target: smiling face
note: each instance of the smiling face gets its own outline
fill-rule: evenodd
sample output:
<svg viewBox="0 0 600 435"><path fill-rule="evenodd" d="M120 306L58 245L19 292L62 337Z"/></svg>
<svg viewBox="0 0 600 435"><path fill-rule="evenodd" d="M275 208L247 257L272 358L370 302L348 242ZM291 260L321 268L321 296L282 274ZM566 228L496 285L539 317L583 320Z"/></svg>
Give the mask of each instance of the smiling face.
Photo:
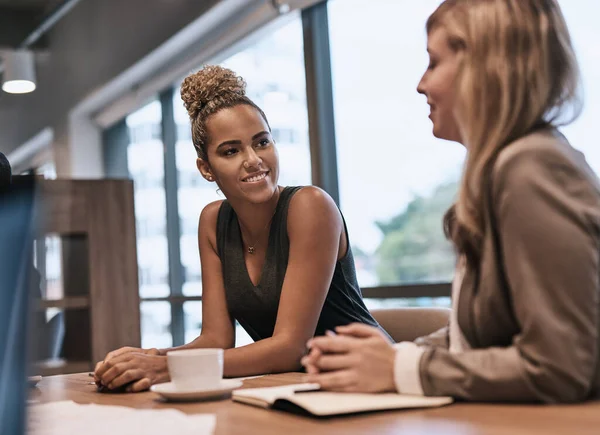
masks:
<svg viewBox="0 0 600 435"><path fill-rule="evenodd" d="M461 142L456 113L456 99L455 83L459 67L459 54L449 46L447 31L442 27L438 27L429 32L427 49L430 60L428 67L417 87L417 91L427 97L427 102L430 107L430 118L433 123L433 135L439 138L454 141Z"/></svg>
<svg viewBox="0 0 600 435"><path fill-rule="evenodd" d="M256 203L267 202L276 193L279 171L279 158L267 123L258 110L247 104L240 104L233 107L225 108L210 116L206 122L206 128L209 140L206 148L208 162L198 158L197 164L200 171L205 178L210 181L216 181L220 189L229 200L239 199Z"/></svg>

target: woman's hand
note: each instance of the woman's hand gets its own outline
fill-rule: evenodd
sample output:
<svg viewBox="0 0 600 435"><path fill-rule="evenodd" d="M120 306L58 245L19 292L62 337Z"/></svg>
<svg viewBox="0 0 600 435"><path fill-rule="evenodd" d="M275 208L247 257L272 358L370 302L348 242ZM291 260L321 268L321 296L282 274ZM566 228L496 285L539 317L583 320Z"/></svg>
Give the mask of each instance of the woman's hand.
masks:
<svg viewBox="0 0 600 435"><path fill-rule="evenodd" d="M94 376L97 384L102 385L112 390L127 385L126 392L136 392L146 390L153 384L169 381L169 377L166 356L161 356L157 349L142 349L130 347L125 347L109 353L104 360L96 365Z"/></svg>
<svg viewBox="0 0 600 435"><path fill-rule="evenodd" d="M384 334L377 328L357 323L336 328L337 335L331 334L311 339L308 344L311 349L310 354L303 358L302 363L307 369L308 381L320 384L322 389L327 390L347 392L367 392L371 393L395 391L394 370L395 350Z"/></svg>
<svg viewBox="0 0 600 435"><path fill-rule="evenodd" d="M145 349L135 347L125 346L127 347L122 347L113 351L109 352L106 356L103 361L98 363L99 365L103 362L107 361L123 354L132 352L137 353L142 353L152 355L160 355L160 352L157 348Z"/></svg>
<svg viewBox="0 0 600 435"><path fill-rule="evenodd" d="M105 356L104 360L97 363L94 370L94 379L96 383L100 386L102 381L96 375L96 373L103 363L123 354L132 352L137 353L142 353L152 355L160 355L160 351L155 348L148 349L136 348L138 347L125 346L110 352Z"/></svg>

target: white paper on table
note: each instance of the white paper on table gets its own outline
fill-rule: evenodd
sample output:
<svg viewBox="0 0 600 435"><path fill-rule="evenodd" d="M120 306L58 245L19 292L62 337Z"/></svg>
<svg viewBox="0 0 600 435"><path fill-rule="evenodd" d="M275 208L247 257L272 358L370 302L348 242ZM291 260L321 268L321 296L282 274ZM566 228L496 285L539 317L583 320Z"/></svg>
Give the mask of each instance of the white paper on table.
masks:
<svg viewBox="0 0 600 435"><path fill-rule="evenodd" d="M216 424L216 416L212 414L202 414L188 415L175 409L136 409L120 406L89 404L78 404L72 401L61 401L30 406L28 410L28 433L35 435L99 435L142 434L146 435L175 433L179 435L213 435Z"/></svg>

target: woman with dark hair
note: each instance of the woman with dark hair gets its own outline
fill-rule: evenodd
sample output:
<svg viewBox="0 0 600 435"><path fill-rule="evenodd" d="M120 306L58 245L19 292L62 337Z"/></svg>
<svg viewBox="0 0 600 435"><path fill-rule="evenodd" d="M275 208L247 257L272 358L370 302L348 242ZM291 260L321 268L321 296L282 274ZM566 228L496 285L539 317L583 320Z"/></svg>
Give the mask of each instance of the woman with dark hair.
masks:
<svg viewBox="0 0 600 435"><path fill-rule="evenodd" d="M197 153L197 166L202 177L217 184L227 199L209 204L201 213L198 236L202 270L203 296L202 331L198 339L176 349L203 348L224 348L224 376L231 377L300 370L300 360L306 350L306 340L341 325L360 322L381 330L364 305L358 285L350 243L342 215L329 195L317 187L283 187L278 185L279 169L278 154L265 113L245 93L245 82L230 70L217 66L208 66L184 80L180 91L192 123L192 140ZM129 391L139 391L169 379L165 355L168 350L123 348L108 354L103 362L98 363L95 373L97 381L112 389L128 384ZM235 348L234 320L238 321L256 342L249 345Z"/></svg>

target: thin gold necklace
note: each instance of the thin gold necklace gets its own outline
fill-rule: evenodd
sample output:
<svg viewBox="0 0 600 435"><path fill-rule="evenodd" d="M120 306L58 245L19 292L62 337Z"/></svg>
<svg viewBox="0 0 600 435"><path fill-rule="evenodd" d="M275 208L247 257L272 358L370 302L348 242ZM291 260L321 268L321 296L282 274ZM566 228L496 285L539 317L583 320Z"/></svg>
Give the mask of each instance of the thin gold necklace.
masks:
<svg viewBox="0 0 600 435"><path fill-rule="evenodd" d="M253 242L252 244L246 243L247 245L247 251L249 254L253 254L256 252L256 248L258 241L258 240L267 227L269 227L277 210L277 204L271 217L267 223L262 229L258 235L257 239L254 244ZM239 222L241 227L246 227L240 222L242 221L237 221ZM243 233L241 233L242 237L242 241L244 241L244 238Z"/></svg>

